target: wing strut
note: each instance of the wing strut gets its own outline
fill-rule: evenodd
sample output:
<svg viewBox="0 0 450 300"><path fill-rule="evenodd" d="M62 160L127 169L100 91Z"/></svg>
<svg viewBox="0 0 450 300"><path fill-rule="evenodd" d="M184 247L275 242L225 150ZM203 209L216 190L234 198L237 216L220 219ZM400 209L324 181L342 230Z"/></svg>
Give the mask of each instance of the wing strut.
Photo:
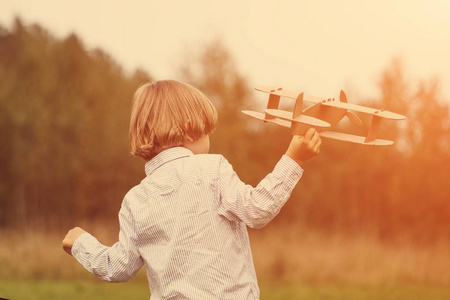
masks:
<svg viewBox="0 0 450 300"><path fill-rule="evenodd" d="M303 93L301 93L297 96L293 112L293 119L299 118L302 114L303 98ZM304 135L308 127L301 123L296 122L292 122L291 125L291 133L294 135Z"/></svg>
<svg viewBox="0 0 450 300"><path fill-rule="evenodd" d="M278 109L280 101L281 96L273 94L276 90L270 90L271 93L270 93L268 102L267 107L267 109ZM265 114L265 118L266 120L275 119L275 117L266 113ZM278 88L277 90L281 90L283 88Z"/></svg>
<svg viewBox="0 0 450 300"><path fill-rule="evenodd" d="M375 140L379 130L381 123L382 119L383 118L376 115L373 115L371 123L367 136L365 140L365 143L371 142L371 141Z"/></svg>

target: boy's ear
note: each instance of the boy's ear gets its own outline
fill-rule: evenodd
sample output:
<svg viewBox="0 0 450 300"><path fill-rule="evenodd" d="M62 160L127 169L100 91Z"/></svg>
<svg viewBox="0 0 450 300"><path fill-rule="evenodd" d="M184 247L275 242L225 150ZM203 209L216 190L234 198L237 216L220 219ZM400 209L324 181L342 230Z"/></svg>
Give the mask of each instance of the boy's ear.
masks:
<svg viewBox="0 0 450 300"><path fill-rule="evenodd" d="M194 142L194 139L187 134L186 133L184 137L185 141L186 141L190 143Z"/></svg>

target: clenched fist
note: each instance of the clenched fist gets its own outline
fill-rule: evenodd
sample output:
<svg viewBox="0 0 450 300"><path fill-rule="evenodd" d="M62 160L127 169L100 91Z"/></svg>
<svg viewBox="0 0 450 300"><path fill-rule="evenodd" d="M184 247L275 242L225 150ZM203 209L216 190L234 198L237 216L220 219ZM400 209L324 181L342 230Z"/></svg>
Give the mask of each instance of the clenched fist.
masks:
<svg viewBox="0 0 450 300"><path fill-rule="evenodd" d="M313 127L307 130L304 136L293 136L293 137L287 151L286 150L286 155L291 158L295 161L300 165L301 165L306 161L318 155L320 151L321 141L319 134Z"/></svg>
<svg viewBox="0 0 450 300"><path fill-rule="evenodd" d="M74 243L77 238L84 233L86 233L86 231L79 227L72 228L74 229L69 230L62 242L62 246L65 251L69 254L72 255L71 250Z"/></svg>

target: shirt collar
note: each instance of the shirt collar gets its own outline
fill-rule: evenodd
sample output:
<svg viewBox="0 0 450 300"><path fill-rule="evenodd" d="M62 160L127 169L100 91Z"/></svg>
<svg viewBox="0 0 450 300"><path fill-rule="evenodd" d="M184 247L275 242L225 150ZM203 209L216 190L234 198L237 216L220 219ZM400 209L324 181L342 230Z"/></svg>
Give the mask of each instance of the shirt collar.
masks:
<svg viewBox="0 0 450 300"><path fill-rule="evenodd" d="M175 148L170 148L163 151L156 156L145 164L145 172L147 176L154 172L155 170L164 164L170 161L185 157L193 156L194 155L189 149L182 147L173 147Z"/></svg>

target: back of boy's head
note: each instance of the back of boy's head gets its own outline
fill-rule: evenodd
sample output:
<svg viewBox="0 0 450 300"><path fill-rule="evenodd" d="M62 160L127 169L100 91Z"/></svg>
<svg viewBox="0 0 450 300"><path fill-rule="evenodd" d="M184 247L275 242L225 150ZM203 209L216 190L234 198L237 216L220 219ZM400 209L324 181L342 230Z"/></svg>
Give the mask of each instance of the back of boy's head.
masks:
<svg viewBox="0 0 450 300"><path fill-rule="evenodd" d="M184 143L186 135L196 140L205 134L211 133L214 129L217 119L217 111L207 97L197 89L185 83L171 80L166 80L145 84L138 88L134 96L131 117L129 133L131 149L132 154L147 161L151 159L163 150L174 147L180 146Z"/></svg>

